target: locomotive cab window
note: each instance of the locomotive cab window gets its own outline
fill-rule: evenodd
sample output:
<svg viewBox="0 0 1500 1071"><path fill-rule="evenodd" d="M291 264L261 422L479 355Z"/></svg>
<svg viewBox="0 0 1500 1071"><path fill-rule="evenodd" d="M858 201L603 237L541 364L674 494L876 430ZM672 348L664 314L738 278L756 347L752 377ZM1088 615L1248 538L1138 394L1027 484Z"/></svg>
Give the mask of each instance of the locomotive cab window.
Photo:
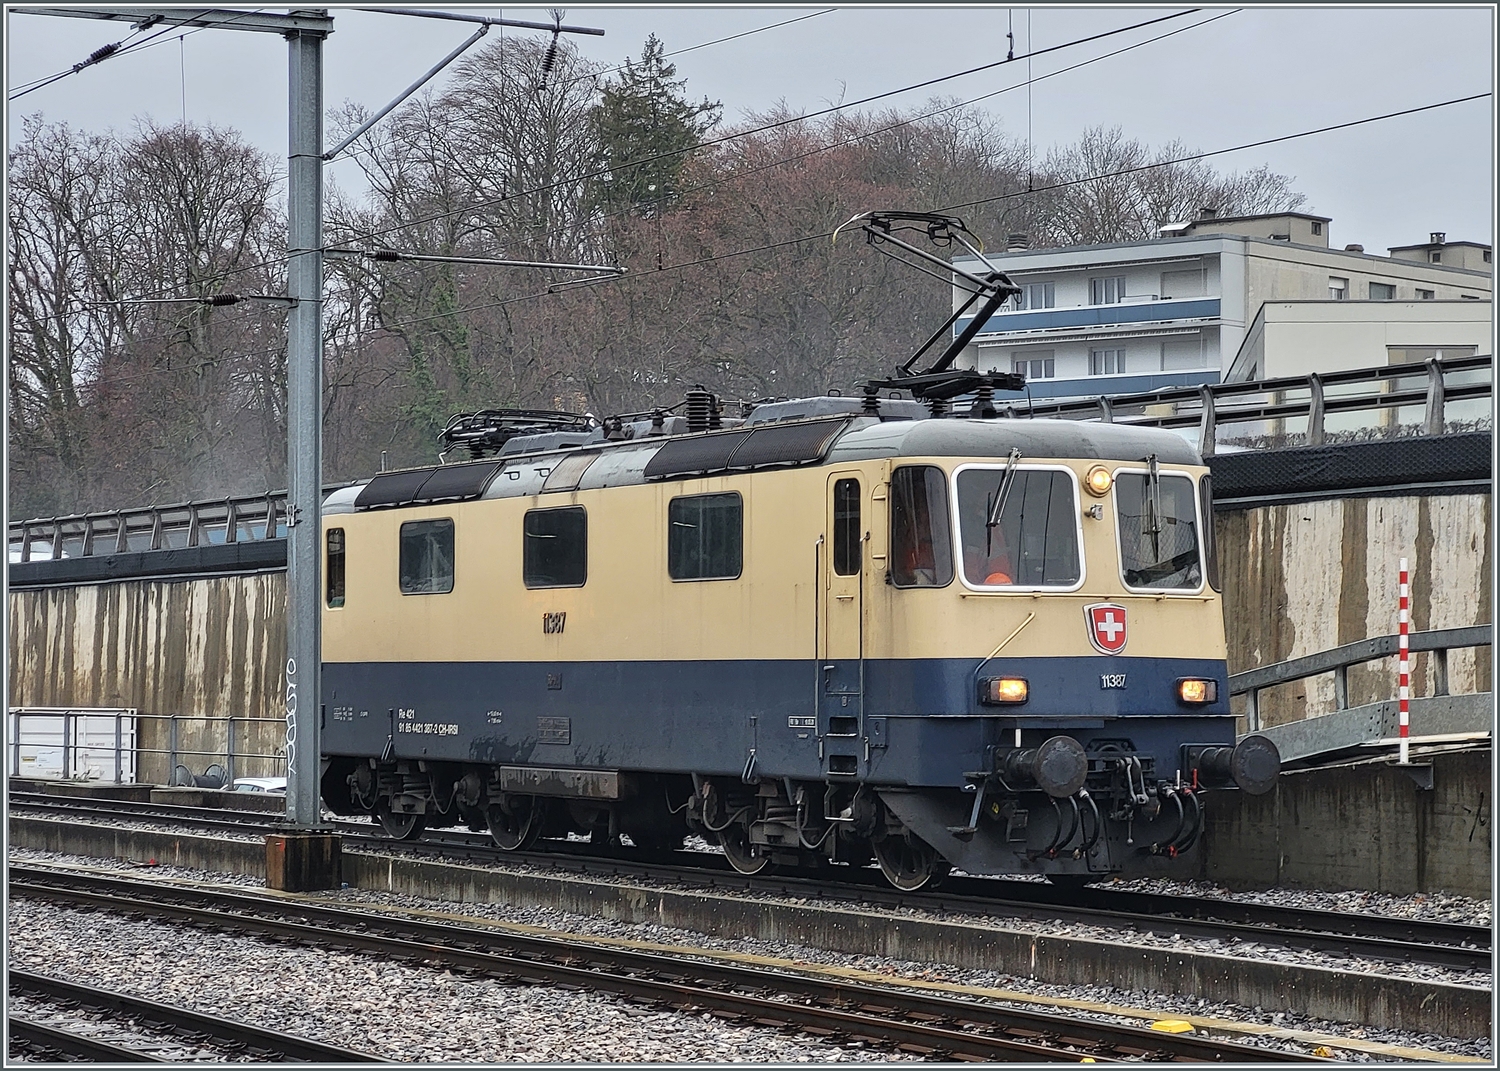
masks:
<svg viewBox="0 0 1500 1071"><path fill-rule="evenodd" d="M860 535L860 485L857 479L849 478L836 481L833 494L834 502L833 557L834 570L837 575L846 576L856 575L861 571L862 541Z"/></svg>
<svg viewBox="0 0 1500 1071"><path fill-rule="evenodd" d="M955 478L965 581L975 587L1074 588L1082 581L1079 541L1079 508L1075 483L1070 473L1059 469L1013 468L986 465L961 468Z"/></svg>
<svg viewBox="0 0 1500 1071"><path fill-rule="evenodd" d="M1198 590L1203 584L1204 574L1198 538L1198 512L1192 480L1184 475L1116 471L1115 491L1122 578L1127 588L1138 590Z"/></svg>
<svg viewBox="0 0 1500 1071"><path fill-rule="evenodd" d="M454 522L450 519L405 522L400 530L400 589L403 595L451 593L454 586Z"/></svg>
<svg viewBox="0 0 1500 1071"><path fill-rule="evenodd" d="M329 608L342 608L345 603L346 575L345 558L345 531L340 528L327 530L326 539L327 558L325 571L326 581L326 601Z"/></svg>
<svg viewBox="0 0 1500 1071"><path fill-rule="evenodd" d="M898 587L942 587L951 582L954 574L950 536L945 477L941 469L933 466L904 466L893 471L890 492L891 533L891 582Z"/></svg>
<svg viewBox="0 0 1500 1071"><path fill-rule="evenodd" d="M524 551L523 579L526 588L576 587L585 584L587 573L587 515L582 506L556 509L528 511L523 518Z"/></svg>
<svg viewBox="0 0 1500 1071"><path fill-rule="evenodd" d="M733 579L742 575L743 509L740 493L728 493L673 498L668 504L668 559L669 575L674 581L693 580Z"/></svg>

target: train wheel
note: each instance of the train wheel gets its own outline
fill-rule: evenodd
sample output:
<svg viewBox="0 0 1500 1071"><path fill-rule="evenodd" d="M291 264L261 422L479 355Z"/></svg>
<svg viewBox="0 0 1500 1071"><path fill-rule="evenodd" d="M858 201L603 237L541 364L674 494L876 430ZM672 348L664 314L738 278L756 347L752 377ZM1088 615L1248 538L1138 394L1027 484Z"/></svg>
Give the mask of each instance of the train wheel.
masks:
<svg viewBox="0 0 1500 1071"><path fill-rule="evenodd" d="M421 814L397 812L391 811L387 802L380 802L372 816L389 836L398 840L409 840L417 838L425 828L425 816Z"/></svg>
<svg viewBox="0 0 1500 1071"><path fill-rule="evenodd" d="M519 851L529 849L540 836L544 822L544 806L535 796L508 796L503 804L492 804L487 808L486 815L490 833L497 846L506 851Z"/></svg>
<svg viewBox="0 0 1500 1071"><path fill-rule="evenodd" d="M748 826L742 823L734 822L719 834L719 840L732 867L741 874L753 875L763 872L770 864L771 860L768 855L755 855L748 834Z"/></svg>
<svg viewBox="0 0 1500 1071"><path fill-rule="evenodd" d="M914 891L935 886L948 872L951 866L932 847L908 831L890 833L872 843L873 851L882 872L890 884L901 891Z"/></svg>

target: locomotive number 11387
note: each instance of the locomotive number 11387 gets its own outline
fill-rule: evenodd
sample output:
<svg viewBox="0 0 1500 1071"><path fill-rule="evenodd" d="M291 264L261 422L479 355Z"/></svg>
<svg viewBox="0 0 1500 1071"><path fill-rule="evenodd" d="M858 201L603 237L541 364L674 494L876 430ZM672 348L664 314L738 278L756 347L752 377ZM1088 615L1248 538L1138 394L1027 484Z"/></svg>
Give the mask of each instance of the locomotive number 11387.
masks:
<svg viewBox="0 0 1500 1071"><path fill-rule="evenodd" d="M1100 675L1101 689L1126 689L1126 673L1107 673Z"/></svg>

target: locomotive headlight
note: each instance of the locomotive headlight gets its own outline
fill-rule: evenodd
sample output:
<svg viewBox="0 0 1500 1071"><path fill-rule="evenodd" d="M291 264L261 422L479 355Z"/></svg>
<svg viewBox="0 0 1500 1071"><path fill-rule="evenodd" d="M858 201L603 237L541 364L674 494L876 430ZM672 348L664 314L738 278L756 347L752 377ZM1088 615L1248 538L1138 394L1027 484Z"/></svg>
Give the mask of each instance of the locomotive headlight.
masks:
<svg viewBox="0 0 1500 1071"><path fill-rule="evenodd" d="M981 681L981 702L991 705L1021 704L1027 701L1029 692L1028 682L1021 678L989 678Z"/></svg>
<svg viewBox="0 0 1500 1071"><path fill-rule="evenodd" d="M1113 479L1111 472L1105 467L1101 465L1095 465L1088 471L1085 481L1085 487L1092 494L1099 497L1106 495L1112 487Z"/></svg>
<svg viewBox="0 0 1500 1071"><path fill-rule="evenodd" d="M1200 705L1217 701L1217 682L1213 680L1186 678L1178 681L1177 690L1180 701L1187 704Z"/></svg>

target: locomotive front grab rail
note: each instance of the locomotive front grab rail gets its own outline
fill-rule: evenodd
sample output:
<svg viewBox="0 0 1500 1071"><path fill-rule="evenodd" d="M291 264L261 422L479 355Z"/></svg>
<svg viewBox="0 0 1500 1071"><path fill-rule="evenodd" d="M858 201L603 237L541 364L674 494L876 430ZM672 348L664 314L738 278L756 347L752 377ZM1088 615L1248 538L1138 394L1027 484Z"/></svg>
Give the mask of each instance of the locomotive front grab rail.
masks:
<svg viewBox="0 0 1500 1071"><path fill-rule="evenodd" d="M1231 675L1228 680L1230 695L1246 695L1246 718L1249 732L1261 729L1258 698L1261 690L1329 672L1334 674L1336 711L1348 710L1348 668L1367 662L1396 654L1399 648L1399 634L1369 638L1324 651ZM1449 695L1447 654L1449 650L1492 645L1492 624L1411 633L1408 638L1411 653L1430 652L1434 654L1434 695Z"/></svg>

